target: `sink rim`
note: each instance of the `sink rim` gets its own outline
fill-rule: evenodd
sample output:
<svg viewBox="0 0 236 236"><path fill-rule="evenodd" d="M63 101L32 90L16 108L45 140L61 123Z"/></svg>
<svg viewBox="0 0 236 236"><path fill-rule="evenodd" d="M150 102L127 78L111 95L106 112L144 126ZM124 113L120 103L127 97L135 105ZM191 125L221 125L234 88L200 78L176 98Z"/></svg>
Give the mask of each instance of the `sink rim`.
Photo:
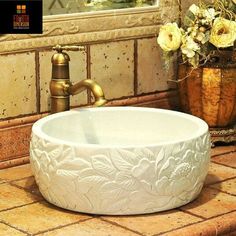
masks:
<svg viewBox="0 0 236 236"><path fill-rule="evenodd" d="M112 107L95 107L71 109L72 110L57 113L49 115L40 119L33 124L32 129L32 133L38 137L48 142L52 143L56 145L65 145L74 147L98 149L102 149L107 148L105 149L116 148L125 148L129 149L134 148L147 148L178 144L178 143L187 142L200 137L205 134L209 131L209 127L205 121L195 116L185 113L177 111L170 110L157 108L137 107L133 107L131 106L127 107L117 106ZM69 141L65 141L51 136L43 132L42 128L44 124L51 121L56 118L62 117L68 114L73 114L83 112L100 112L105 110L114 111L128 110L126 111L140 111L157 113L159 112L177 116L182 118L193 122L198 125L198 130L192 135L186 138L179 139L174 141L158 141L157 143L145 144L141 145L137 145L111 144L108 145L104 144L92 144L86 143L88 144L82 143Z"/></svg>

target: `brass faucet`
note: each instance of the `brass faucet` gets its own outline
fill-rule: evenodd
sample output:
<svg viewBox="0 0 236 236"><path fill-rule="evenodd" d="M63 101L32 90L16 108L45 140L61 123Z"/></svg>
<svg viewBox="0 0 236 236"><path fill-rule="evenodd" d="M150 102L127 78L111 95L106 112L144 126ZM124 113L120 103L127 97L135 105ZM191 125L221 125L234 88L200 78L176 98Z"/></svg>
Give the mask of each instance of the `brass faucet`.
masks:
<svg viewBox="0 0 236 236"><path fill-rule="evenodd" d="M90 79L86 79L79 82L73 85L70 81L69 70L69 63L70 59L68 54L62 51L81 51L86 49L82 46L62 46L58 45L52 48L57 52L53 55L51 60L52 64L52 78L50 83L51 101L51 113L55 113L68 110L70 109L70 95L75 95L87 89L91 90L95 99L94 106L103 106L106 102L103 91L99 85L94 81Z"/></svg>

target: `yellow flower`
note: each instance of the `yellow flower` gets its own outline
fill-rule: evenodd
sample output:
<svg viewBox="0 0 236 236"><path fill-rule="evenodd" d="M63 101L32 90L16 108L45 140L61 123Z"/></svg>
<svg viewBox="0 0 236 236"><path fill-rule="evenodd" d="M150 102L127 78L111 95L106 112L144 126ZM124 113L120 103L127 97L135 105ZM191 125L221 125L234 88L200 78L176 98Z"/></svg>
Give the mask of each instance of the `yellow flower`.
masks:
<svg viewBox="0 0 236 236"><path fill-rule="evenodd" d="M162 49L167 52L176 50L180 47L181 43L182 34L180 29L176 23L167 23L166 25L162 26L161 26L158 38L157 39L158 44L159 44Z"/></svg>
<svg viewBox="0 0 236 236"><path fill-rule="evenodd" d="M210 43L219 48L226 48L234 45L234 43L236 39L236 23L235 21L231 21L224 18L218 17L220 18L216 18L212 27L210 38Z"/></svg>

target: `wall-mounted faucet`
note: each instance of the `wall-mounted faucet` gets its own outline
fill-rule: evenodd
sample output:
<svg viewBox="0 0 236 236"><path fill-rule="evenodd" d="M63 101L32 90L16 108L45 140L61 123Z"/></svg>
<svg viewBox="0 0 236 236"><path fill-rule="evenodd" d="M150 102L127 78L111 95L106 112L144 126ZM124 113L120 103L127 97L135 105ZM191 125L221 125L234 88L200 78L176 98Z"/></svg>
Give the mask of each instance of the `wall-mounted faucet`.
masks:
<svg viewBox="0 0 236 236"><path fill-rule="evenodd" d="M94 106L101 106L105 104L106 100L103 91L99 85L94 81L90 79L86 79L79 82L73 85L70 81L69 70L69 63L70 59L68 54L62 51L82 51L86 49L82 46L62 46L58 45L52 48L57 51L52 57L51 61L52 63L52 76L50 84L51 100L51 113L55 113L68 110L70 109L70 95L75 95L87 89L91 90L95 99Z"/></svg>

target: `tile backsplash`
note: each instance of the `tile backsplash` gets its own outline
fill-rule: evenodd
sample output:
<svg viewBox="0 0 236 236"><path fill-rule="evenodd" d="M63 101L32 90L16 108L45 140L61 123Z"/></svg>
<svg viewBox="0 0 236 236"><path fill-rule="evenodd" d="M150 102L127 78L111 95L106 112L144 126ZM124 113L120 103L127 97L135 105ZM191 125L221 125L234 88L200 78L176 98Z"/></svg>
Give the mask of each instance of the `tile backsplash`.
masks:
<svg viewBox="0 0 236 236"><path fill-rule="evenodd" d="M148 38L133 39L114 42L106 42L98 44L87 45L87 52L68 52L70 59L70 71L71 81L75 83L81 80L89 77L99 83L103 89L107 99L112 100L131 97L143 94L147 94L160 91L164 91L169 89L167 79L172 79L175 75L173 67L166 71L163 67L163 63L161 57L161 53L156 42L156 37L150 37ZM51 76L51 57L55 51L44 49L42 50L35 50L31 52L1 55L0 60L3 68L0 73L1 78L0 83L1 98L0 107L0 119L6 119L39 113L50 112L50 94L49 87ZM89 101L86 91L71 98L71 106L87 105Z"/></svg>

